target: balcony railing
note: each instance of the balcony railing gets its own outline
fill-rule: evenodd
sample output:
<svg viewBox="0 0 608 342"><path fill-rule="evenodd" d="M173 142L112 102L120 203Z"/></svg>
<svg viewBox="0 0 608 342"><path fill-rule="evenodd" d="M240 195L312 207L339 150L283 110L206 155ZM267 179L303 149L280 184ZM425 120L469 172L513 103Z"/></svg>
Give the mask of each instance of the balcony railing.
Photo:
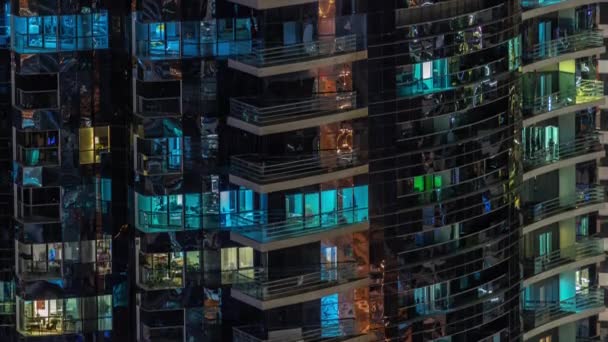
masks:
<svg viewBox="0 0 608 342"><path fill-rule="evenodd" d="M179 288L183 287L184 283L184 271L182 268L172 269L151 269L144 266L140 267L141 277L141 283L139 285L147 289L156 289Z"/></svg>
<svg viewBox="0 0 608 342"><path fill-rule="evenodd" d="M554 268L576 261L603 255L604 253L602 239L588 239L576 243L570 246L553 251L545 255L539 256L524 263L526 276L533 276Z"/></svg>
<svg viewBox="0 0 608 342"><path fill-rule="evenodd" d="M567 0L521 0L521 6L525 9L530 9L548 6L557 4L562 2L569 1Z"/></svg>
<svg viewBox="0 0 608 342"><path fill-rule="evenodd" d="M342 227L368 221L368 208L356 208L347 209L314 215L310 215L299 217L294 217L284 221L278 222L267 223L263 215L258 219L251 220L238 214L234 214L240 224L234 231L244 236L263 243L308 235ZM242 224L247 221L251 222L247 225Z"/></svg>
<svg viewBox="0 0 608 342"><path fill-rule="evenodd" d="M321 94L314 97L305 99L279 100L270 103L254 104L257 99L247 98L232 98L230 101L230 115L240 120L248 122L260 126L265 126L287 122L291 122L355 109L357 107L356 92Z"/></svg>
<svg viewBox="0 0 608 342"><path fill-rule="evenodd" d="M528 331L550 322L567 316L585 311L604 307L604 290L596 288L589 288L578 291L574 297L559 301L526 301L524 309L524 318L525 330Z"/></svg>
<svg viewBox="0 0 608 342"><path fill-rule="evenodd" d="M163 175L180 173L182 169L182 156L180 155L169 154L165 155L155 155L151 156L141 153L139 153L137 161L137 170L146 176L151 175Z"/></svg>
<svg viewBox="0 0 608 342"><path fill-rule="evenodd" d="M17 146L17 161L23 165L29 167L38 166L59 165L59 151L58 147L48 147L32 148L28 148L21 146Z"/></svg>
<svg viewBox="0 0 608 342"><path fill-rule="evenodd" d="M599 136L595 133L591 133L578 138L572 141L540 149L530 152L526 152L524 159L524 166L526 171L567 159L586 154L600 151L602 147L599 140Z"/></svg>
<svg viewBox="0 0 608 342"><path fill-rule="evenodd" d="M38 222L60 222L60 203L36 204L27 204L19 201L17 207L17 218L25 222L31 223Z"/></svg>
<svg viewBox="0 0 608 342"><path fill-rule="evenodd" d="M233 327L233 342L305 342L320 341L327 342L342 341L349 337L353 337L362 334L356 330L356 323L354 319L346 319L326 322L321 326L302 326L294 328L286 328L267 330L262 326L249 326Z"/></svg>
<svg viewBox="0 0 608 342"><path fill-rule="evenodd" d="M569 36L533 45L531 48L526 50L525 55L526 60L530 62L536 61L559 56L564 54L596 47L603 47L604 45L603 39L601 31L590 30Z"/></svg>
<svg viewBox="0 0 608 342"><path fill-rule="evenodd" d="M532 115L540 114L557 110L571 106L588 103L603 99L604 84L602 81L592 80L580 80L575 88L553 93L545 96L540 96L530 100L525 100L523 105L524 111Z"/></svg>
<svg viewBox="0 0 608 342"><path fill-rule="evenodd" d="M524 219L525 225L530 224L564 212L591 205L605 202L605 188L598 186L577 191L574 195L570 196L558 197L539 203L535 204L528 209L527 214Z"/></svg>
<svg viewBox="0 0 608 342"><path fill-rule="evenodd" d="M231 173L240 177L248 179L260 184L265 184L298 178L329 173L362 165L367 162L367 154L362 151L355 150L347 152L327 151L320 151L317 155L289 156L243 155L231 157Z"/></svg>
<svg viewBox="0 0 608 342"><path fill-rule="evenodd" d="M266 48L262 46L263 42L259 41L255 43L250 53L238 56L239 51L232 51L237 55L235 59L240 62L257 67L267 67L295 63L322 58L330 57L341 54L355 52L357 49L357 34L342 36L301 43Z"/></svg>
<svg viewBox="0 0 608 342"><path fill-rule="evenodd" d="M357 264L353 262L339 264L338 266L327 266L323 265L312 269L301 270L301 275L282 277L281 274L274 275L262 270L249 271L236 273L233 283L233 288L251 297L261 300L268 300L302 294L303 293L322 289L350 282L359 279L357 272ZM289 270L294 272L297 270Z"/></svg>
<svg viewBox="0 0 608 342"><path fill-rule="evenodd" d="M181 97L146 98L142 96L138 96L137 107L137 112L141 115L146 116L146 114L156 115L160 115L164 113L169 114L178 114L182 113Z"/></svg>
<svg viewBox="0 0 608 342"><path fill-rule="evenodd" d="M16 106L22 109L53 109L58 108L58 103L57 90L26 91L21 89L16 89L16 94L15 102Z"/></svg>

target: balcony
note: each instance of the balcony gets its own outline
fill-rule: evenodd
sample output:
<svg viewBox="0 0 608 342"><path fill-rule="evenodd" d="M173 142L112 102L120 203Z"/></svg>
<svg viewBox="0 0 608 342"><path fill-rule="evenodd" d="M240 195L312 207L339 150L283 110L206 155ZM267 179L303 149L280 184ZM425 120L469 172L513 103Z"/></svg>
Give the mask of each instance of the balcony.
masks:
<svg viewBox="0 0 608 342"><path fill-rule="evenodd" d="M523 337L524 341L529 339L545 331L598 314L605 310L604 301L604 290L600 288L589 288L578 291L574 297L559 301L526 301L524 307L524 328L525 332Z"/></svg>
<svg viewBox="0 0 608 342"><path fill-rule="evenodd" d="M297 270L290 270L290 274L299 274L294 276L277 273L269 273L264 270L252 270L235 273L232 290L232 297L257 308L261 310L266 310L319 299L330 294L352 290L369 285L368 278L358 274L357 265L353 263L344 263L334 266L327 266L323 265L308 269L301 270L296 273Z"/></svg>
<svg viewBox="0 0 608 342"><path fill-rule="evenodd" d="M150 98L148 98L141 96L137 96L137 114L141 117L148 118L180 116L182 112L182 104L181 97Z"/></svg>
<svg viewBox="0 0 608 342"><path fill-rule="evenodd" d="M319 0L229 0L230 2L241 5L258 10L263 10L275 8L292 6L306 4L315 3Z"/></svg>
<svg viewBox="0 0 608 342"><path fill-rule="evenodd" d="M342 64L367 59L367 50L358 50L358 41L361 37L354 34L345 36L324 38L316 41L272 47L264 47L264 42L259 41L251 48L251 52L236 56L228 61L228 67L259 77L266 77L314 69L326 66Z"/></svg>
<svg viewBox="0 0 608 342"><path fill-rule="evenodd" d="M604 157L605 153L596 133L588 133L569 142L559 144L551 147L543 148L533 151L526 151L523 161L525 171L523 179L524 181L561 168L583 162L594 160Z"/></svg>
<svg viewBox="0 0 608 342"><path fill-rule="evenodd" d="M357 108L357 94L353 92L343 93L320 94L310 98L279 100L270 101L252 98L231 98L230 103L230 115L228 119L228 124L259 136L292 131L306 128L315 127L326 124L354 119L368 116L368 108Z"/></svg>
<svg viewBox="0 0 608 342"><path fill-rule="evenodd" d="M61 221L60 212L61 212L59 203L35 204L29 204L19 201L18 200L17 207L17 212L15 218L19 221L23 223L57 223Z"/></svg>
<svg viewBox="0 0 608 342"><path fill-rule="evenodd" d="M57 109L59 103L57 90L26 91L21 89L16 89L15 96L15 106L21 110L28 110L51 109Z"/></svg>
<svg viewBox="0 0 608 342"><path fill-rule="evenodd" d="M553 93L545 96L537 97L532 100L524 101L523 107L526 117L524 120L524 126L530 126L542 121L562 115L571 113L591 107L601 105L605 103L604 90L604 84L602 81L590 80L580 80L575 88Z"/></svg>
<svg viewBox="0 0 608 342"><path fill-rule="evenodd" d="M150 155L139 153L137 157L137 172L144 176L159 176L180 174L182 171L182 156L178 154Z"/></svg>
<svg viewBox="0 0 608 342"><path fill-rule="evenodd" d="M243 155L231 157L231 162L229 179L231 183L249 188L259 193L267 193L303 187L368 173L367 156L366 152L354 150L349 152L327 151L321 151L315 155L276 156L256 155Z"/></svg>
<svg viewBox="0 0 608 342"><path fill-rule="evenodd" d="M584 266L601 262L605 259L605 254L603 248L603 239L599 239L591 238L591 239L580 241L570 246L553 251L549 253L524 262L524 273L526 278L522 287L526 287L534 283L569 270L579 269Z"/></svg>
<svg viewBox="0 0 608 342"><path fill-rule="evenodd" d="M356 323L354 319L341 320L326 322L321 326L301 326L293 328L270 329L266 329L262 326L249 326L233 327L233 342L309 342L317 341L332 342L361 342L370 340L368 336L359 332L356 327Z"/></svg>
<svg viewBox="0 0 608 342"><path fill-rule="evenodd" d="M304 217L294 217L284 221L267 223L264 215L258 219L249 219L245 217L239 217L238 222L250 221L250 224L231 230L231 240L263 252L302 245L334 237L368 230L369 226L368 217L368 208L353 208L314 215L308 215Z"/></svg>
<svg viewBox="0 0 608 342"><path fill-rule="evenodd" d="M560 10L598 3L598 0L521 0L521 7L523 8L522 17L523 20L527 20L536 17L550 13L556 12Z"/></svg>
<svg viewBox="0 0 608 342"><path fill-rule="evenodd" d="M42 147L30 148L19 145L17 147L17 152L16 161L25 167L46 166L59 166L59 147Z"/></svg>
<svg viewBox="0 0 608 342"><path fill-rule="evenodd" d="M556 222L573 217L590 213L602 209L605 198L605 191L603 187L596 186L586 189L577 191L574 195L570 196L557 197L549 200L528 206L528 210L524 218L523 234L527 234L535 230Z"/></svg>
<svg viewBox="0 0 608 342"><path fill-rule="evenodd" d="M530 72L561 61L575 59L587 56L597 55L605 52L602 33L601 31L590 30L585 31L569 36L533 45L531 49L526 50L524 56L525 62L530 63L522 67L523 72Z"/></svg>

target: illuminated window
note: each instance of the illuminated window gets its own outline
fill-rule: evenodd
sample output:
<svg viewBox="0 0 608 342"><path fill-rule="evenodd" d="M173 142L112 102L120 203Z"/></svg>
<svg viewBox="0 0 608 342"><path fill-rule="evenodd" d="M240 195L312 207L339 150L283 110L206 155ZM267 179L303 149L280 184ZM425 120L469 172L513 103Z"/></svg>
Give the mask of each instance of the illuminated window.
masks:
<svg viewBox="0 0 608 342"><path fill-rule="evenodd" d="M142 254L140 258L143 264L139 267L140 273L141 284L149 288L153 288L157 289L162 288L177 288L183 286L184 274L184 252L172 252L168 253Z"/></svg>
<svg viewBox="0 0 608 342"><path fill-rule="evenodd" d="M85 128L80 128L79 135L80 139L79 144L80 154L79 152L80 164L88 164L99 163L101 160L101 154L110 151L110 130L108 126L101 126L103 127Z"/></svg>
<svg viewBox="0 0 608 342"><path fill-rule="evenodd" d="M25 300L17 298L18 313L17 322L17 328L21 334L41 336L48 335L57 335L69 333L79 333L84 331L85 321L87 331L106 331L112 329L112 295L101 295L94 297L55 299Z"/></svg>

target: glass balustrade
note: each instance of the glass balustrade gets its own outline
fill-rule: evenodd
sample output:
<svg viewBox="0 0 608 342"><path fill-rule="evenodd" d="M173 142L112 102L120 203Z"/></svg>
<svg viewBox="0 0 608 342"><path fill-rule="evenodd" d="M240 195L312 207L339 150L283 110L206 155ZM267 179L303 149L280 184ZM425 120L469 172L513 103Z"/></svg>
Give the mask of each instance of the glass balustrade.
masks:
<svg viewBox="0 0 608 342"><path fill-rule="evenodd" d="M233 219L242 224L233 228L233 231L251 239L264 243L268 242L288 239L322 232L368 221L368 208L354 207L337 211L333 211L316 215L305 215L298 217L292 217L286 220L278 222L266 222L267 218L265 215L256 217L252 219L245 217L241 214L233 214Z"/></svg>
<svg viewBox="0 0 608 342"><path fill-rule="evenodd" d="M539 274L543 272L547 271L566 264L598 256L604 255L603 244L603 239L598 239L590 238L588 239L577 242L570 246L552 251L546 254L524 261L524 273L527 277Z"/></svg>
<svg viewBox="0 0 608 342"><path fill-rule="evenodd" d="M599 141L599 136L595 133L589 133L571 141L563 143L544 146L525 146L526 152L523 161L524 167L526 171L530 171L539 167L547 165L585 154L601 151L602 147Z"/></svg>
<svg viewBox="0 0 608 342"><path fill-rule="evenodd" d="M561 213L583 207L596 204L603 203L605 199L605 188L597 186L577 191L573 196L558 197L539 203L526 205L527 209L524 216L524 223L528 225Z"/></svg>
<svg viewBox="0 0 608 342"><path fill-rule="evenodd" d="M534 115L553 111L575 105L589 103L600 100L604 98L604 84L602 81L590 80L580 80L576 86L569 89L564 90L526 100L523 103L524 115Z"/></svg>
<svg viewBox="0 0 608 342"><path fill-rule="evenodd" d="M598 47L603 47L604 43L601 31L590 30L567 36L533 45L533 46L525 50L524 59L527 62L533 62L562 55L568 53Z"/></svg>
<svg viewBox="0 0 608 342"><path fill-rule="evenodd" d="M52 166L59 165L59 150L58 146L52 147L40 147L30 148L17 145L17 153L16 160L24 166L30 167L37 166Z"/></svg>
<svg viewBox="0 0 608 342"><path fill-rule="evenodd" d="M579 290L575 296L564 300L546 301L543 300L535 301L528 300L524 302L524 326L527 331L567 316L583 312L588 310L604 308L604 290L600 288L588 288Z"/></svg>
<svg viewBox="0 0 608 342"><path fill-rule="evenodd" d="M257 67L267 67L302 62L322 58L326 58L336 56L342 54L354 52L358 50L358 36L354 34L338 37L324 38L314 41L270 47L268 42L260 41L254 41L250 53L239 54L238 47L234 52L237 56L233 57L239 62Z"/></svg>
<svg viewBox="0 0 608 342"><path fill-rule="evenodd" d="M346 92L344 93L335 93L319 94L310 98L268 100L252 98L232 98L230 101L230 115L240 120L245 121L260 126L266 126L270 125L296 121L310 118L339 113L345 111L357 109L357 94L354 92Z"/></svg>
<svg viewBox="0 0 608 342"><path fill-rule="evenodd" d="M289 274L281 274L279 270L271 270L270 273L264 269L240 271L235 273L233 284L233 289L237 290L249 296L262 300L268 300L297 295L308 292L339 285L354 281L360 279L357 273L357 265L353 262L349 262L331 266L321 265L307 269L289 269Z"/></svg>
<svg viewBox="0 0 608 342"><path fill-rule="evenodd" d="M329 173L362 165L367 162L367 154L363 151L349 149L349 151L321 151L315 155L279 156L257 155L243 155L231 157L231 174L248 179L261 184L265 184L298 178Z"/></svg>
<svg viewBox="0 0 608 342"><path fill-rule="evenodd" d="M16 89L15 96L15 104L18 108L23 109L54 109L58 108L58 101L57 90L50 90L28 91L20 89Z"/></svg>
<svg viewBox="0 0 608 342"><path fill-rule="evenodd" d="M342 319L344 320L323 321L321 326L311 326L303 325L292 328L287 328L275 331L266 329L262 326L249 326L233 327L233 342L282 342L333 341L340 341L353 336L363 335L357 331L355 319Z"/></svg>

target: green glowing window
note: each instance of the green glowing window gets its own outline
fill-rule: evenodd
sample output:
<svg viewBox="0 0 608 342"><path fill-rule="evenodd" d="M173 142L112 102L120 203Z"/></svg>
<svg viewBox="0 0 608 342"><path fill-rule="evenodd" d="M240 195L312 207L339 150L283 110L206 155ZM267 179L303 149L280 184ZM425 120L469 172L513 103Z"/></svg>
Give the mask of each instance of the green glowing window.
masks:
<svg viewBox="0 0 608 342"><path fill-rule="evenodd" d="M422 176L416 176L414 179L414 192L423 192L434 189L440 189L442 186L442 179L440 175L426 175Z"/></svg>

